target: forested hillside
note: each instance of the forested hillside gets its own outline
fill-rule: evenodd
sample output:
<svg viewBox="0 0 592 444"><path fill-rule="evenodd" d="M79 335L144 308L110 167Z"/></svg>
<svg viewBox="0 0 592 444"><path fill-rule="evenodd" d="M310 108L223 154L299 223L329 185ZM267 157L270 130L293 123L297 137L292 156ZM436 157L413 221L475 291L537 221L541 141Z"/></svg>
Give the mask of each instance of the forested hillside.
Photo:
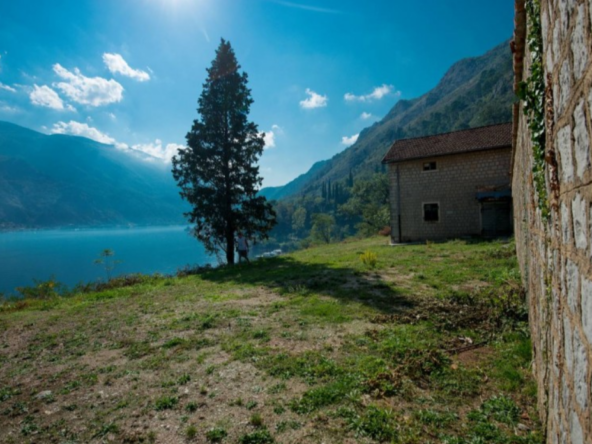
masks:
<svg viewBox="0 0 592 444"><path fill-rule="evenodd" d="M62 135L46 135L6 122L0 122L0 228L28 228L70 226L91 226L121 224L166 224L183 222L182 213L186 208L179 196L168 165L163 164L139 153L133 156L110 145L101 144L86 138Z"/></svg>

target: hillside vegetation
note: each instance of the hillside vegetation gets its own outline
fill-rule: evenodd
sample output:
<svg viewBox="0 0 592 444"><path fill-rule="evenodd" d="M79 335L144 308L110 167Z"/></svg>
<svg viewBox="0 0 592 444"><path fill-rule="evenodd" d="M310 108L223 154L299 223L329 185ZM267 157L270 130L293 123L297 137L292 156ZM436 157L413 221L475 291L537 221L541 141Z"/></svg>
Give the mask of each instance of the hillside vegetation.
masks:
<svg viewBox="0 0 592 444"><path fill-rule="evenodd" d="M355 144L328 160L315 164L308 172L282 187L266 188L260 192L270 199L281 199L305 193L319 193L324 182L346 181L351 171L357 177L366 176L380 169L380 162L394 141L398 139L417 137L511 121L512 117L512 105L514 101L512 59L509 42L504 42L482 56L462 60L453 65L435 88L419 98L408 100L400 100L382 120L363 130Z"/></svg>
<svg viewBox="0 0 592 444"><path fill-rule="evenodd" d="M8 443L358 443L542 443L534 410L536 391L530 374L531 350L513 243L452 241L448 243L389 247L381 237L315 248L239 266L205 270L174 277L140 277L121 279L102 286L102 291L56 297L51 285L37 287L37 299L6 302L0 309L0 443Z"/></svg>

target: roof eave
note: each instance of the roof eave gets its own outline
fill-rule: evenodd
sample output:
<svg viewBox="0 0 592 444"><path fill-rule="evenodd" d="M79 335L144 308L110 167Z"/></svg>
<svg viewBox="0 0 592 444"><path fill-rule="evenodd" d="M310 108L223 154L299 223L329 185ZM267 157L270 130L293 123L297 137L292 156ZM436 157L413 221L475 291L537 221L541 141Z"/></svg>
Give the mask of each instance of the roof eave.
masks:
<svg viewBox="0 0 592 444"><path fill-rule="evenodd" d="M387 164L394 163L399 163L411 161L449 156L458 155L462 154L493 150L500 149L512 149L512 144L507 144L505 145L500 145L489 147L466 150L452 153L447 153L435 154L427 156L419 156L406 158L398 160L388 159L385 157L381 163Z"/></svg>

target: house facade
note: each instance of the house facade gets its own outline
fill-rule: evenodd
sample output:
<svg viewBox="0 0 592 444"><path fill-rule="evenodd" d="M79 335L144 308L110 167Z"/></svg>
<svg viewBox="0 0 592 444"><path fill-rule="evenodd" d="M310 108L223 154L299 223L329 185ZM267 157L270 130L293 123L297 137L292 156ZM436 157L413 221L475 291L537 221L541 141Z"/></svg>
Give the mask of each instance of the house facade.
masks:
<svg viewBox="0 0 592 444"><path fill-rule="evenodd" d="M512 139L512 124L501 124L426 137L396 141L390 148L383 161L389 167L391 224L391 238L393 243L423 240L431 240L470 236L495 236L511 234L513 229L512 204L510 182Z"/></svg>

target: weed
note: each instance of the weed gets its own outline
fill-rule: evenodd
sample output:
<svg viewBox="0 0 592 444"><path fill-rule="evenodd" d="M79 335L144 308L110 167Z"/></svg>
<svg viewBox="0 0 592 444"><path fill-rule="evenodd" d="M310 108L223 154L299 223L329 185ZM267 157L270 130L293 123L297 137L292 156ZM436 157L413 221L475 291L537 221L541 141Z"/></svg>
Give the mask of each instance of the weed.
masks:
<svg viewBox="0 0 592 444"><path fill-rule="evenodd" d="M251 410L257 407L258 403L256 401L252 400L246 404L246 406L247 410Z"/></svg>
<svg viewBox="0 0 592 444"><path fill-rule="evenodd" d="M94 438L103 438L109 434L112 433L116 433L120 432L118 426L114 423L110 423L104 425L97 431L93 437Z"/></svg>
<svg viewBox="0 0 592 444"><path fill-rule="evenodd" d="M261 427L263 424L263 420L261 414L257 413L255 413L251 415L249 423L255 427Z"/></svg>
<svg viewBox="0 0 592 444"><path fill-rule="evenodd" d="M198 403L193 401L191 401L186 405L185 409L187 412L194 413L198 408Z"/></svg>
<svg viewBox="0 0 592 444"><path fill-rule="evenodd" d="M176 337L169 340L162 345L163 348L167 349L172 348L186 344L186 340L181 338Z"/></svg>
<svg viewBox="0 0 592 444"><path fill-rule="evenodd" d="M349 420L349 427L359 436L367 436L371 438L382 442L387 441L394 441L398 439L397 426L395 419L394 414L391 410L387 410L373 406L369 406L362 414Z"/></svg>
<svg viewBox="0 0 592 444"><path fill-rule="evenodd" d="M169 409L173 409L178 403L178 398L176 397L169 396L165 396L156 400L155 405L155 410L160 411L166 410Z"/></svg>
<svg viewBox="0 0 592 444"><path fill-rule="evenodd" d="M495 420L506 424L513 425L517 423L520 412L514 401L502 395L500 396L494 396L482 404L480 411L476 412L469 417L473 419L491 418Z"/></svg>
<svg viewBox="0 0 592 444"><path fill-rule="evenodd" d="M242 407L244 403L242 399L242 398L238 397L240 398L238 398L230 403L229 405L232 406L237 406Z"/></svg>
<svg viewBox="0 0 592 444"><path fill-rule="evenodd" d="M427 409L429 410L421 410L417 411L414 415L418 421L426 425L431 425L439 427L445 427L454 422L458 420L458 415L454 413L448 412L440 412Z"/></svg>
<svg viewBox="0 0 592 444"><path fill-rule="evenodd" d="M297 430L299 429L303 426L301 422L291 420L289 421L281 421L276 424L276 432L279 433L283 433L288 430Z"/></svg>
<svg viewBox="0 0 592 444"><path fill-rule="evenodd" d="M191 425L187 427L185 431L185 435L188 440L190 440L194 439L197 435L198 430L196 426L192 425Z"/></svg>
<svg viewBox="0 0 592 444"><path fill-rule="evenodd" d="M270 337L269 332L268 332L265 330L258 330L253 333L253 337L254 339L258 339L262 342L268 342L270 341Z"/></svg>
<svg viewBox="0 0 592 444"><path fill-rule="evenodd" d="M345 395L351 390L351 382L347 380L339 380L327 385L312 389L304 393L300 399L296 399L291 402L290 407L294 412L302 414L312 412L326 406L334 404L342 400Z"/></svg>
<svg viewBox="0 0 592 444"><path fill-rule="evenodd" d="M275 405L273 409L274 413L278 415L282 415L286 410L284 406L280 405Z"/></svg>
<svg viewBox="0 0 592 444"><path fill-rule="evenodd" d="M286 391L288 389L287 388L286 384L282 382L273 386L272 386L268 389L268 393L271 394L278 394Z"/></svg>
<svg viewBox="0 0 592 444"><path fill-rule="evenodd" d="M376 268L377 262L377 255L369 250L360 255L360 259L363 264L367 267L372 269Z"/></svg>
<svg viewBox="0 0 592 444"><path fill-rule="evenodd" d="M177 380L177 384L180 385L184 385L191 381L191 376L188 374L182 374Z"/></svg>

